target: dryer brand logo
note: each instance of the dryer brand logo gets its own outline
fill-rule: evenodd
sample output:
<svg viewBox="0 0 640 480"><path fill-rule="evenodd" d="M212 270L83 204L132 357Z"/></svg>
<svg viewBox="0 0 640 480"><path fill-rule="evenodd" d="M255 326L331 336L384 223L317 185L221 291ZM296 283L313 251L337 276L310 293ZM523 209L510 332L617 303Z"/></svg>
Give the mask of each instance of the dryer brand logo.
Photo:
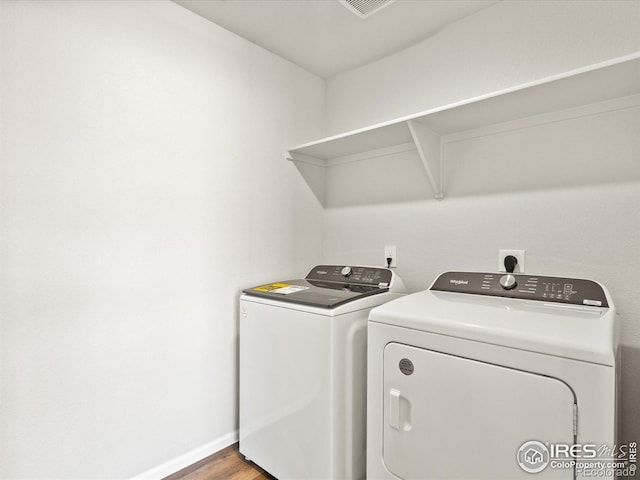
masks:
<svg viewBox="0 0 640 480"><path fill-rule="evenodd" d="M413 374L414 370L414 365L413 363L410 359L404 358L400 360L399 364L399 368L401 372L405 375L409 375Z"/></svg>
<svg viewBox="0 0 640 480"><path fill-rule="evenodd" d="M455 279L451 279L448 281L452 284L459 285L468 285L468 280L461 280Z"/></svg>

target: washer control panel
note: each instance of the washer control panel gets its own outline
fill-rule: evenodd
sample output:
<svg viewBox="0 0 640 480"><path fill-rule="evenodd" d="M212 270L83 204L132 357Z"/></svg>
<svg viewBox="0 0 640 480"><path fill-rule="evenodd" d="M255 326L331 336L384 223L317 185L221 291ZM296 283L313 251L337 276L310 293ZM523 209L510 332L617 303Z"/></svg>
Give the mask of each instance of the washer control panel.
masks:
<svg viewBox="0 0 640 480"><path fill-rule="evenodd" d="M464 272L448 272L443 274L435 281L430 290L493 296L578 305L602 307L609 307L603 288L597 283L591 280L519 274Z"/></svg>
<svg viewBox="0 0 640 480"><path fill-rule="evenodd" d="M392 276L392 272L388 269L384 268L351 266L339 265L318 265L312 269L304 279L311 280L357 284L371 285L387 287L391 284Z"/></svg>

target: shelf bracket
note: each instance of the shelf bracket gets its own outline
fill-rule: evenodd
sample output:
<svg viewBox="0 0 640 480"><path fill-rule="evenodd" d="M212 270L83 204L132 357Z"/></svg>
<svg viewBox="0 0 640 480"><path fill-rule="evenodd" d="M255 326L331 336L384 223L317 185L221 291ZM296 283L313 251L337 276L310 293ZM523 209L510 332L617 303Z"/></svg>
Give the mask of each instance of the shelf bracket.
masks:
<svg viewBox="0 0 640 480"><path fill-rule="evenodd" d="M308 185L315 196L323 207L326 203L326 160L292 151L285 152L285 158L293 163Z"/></svg>
<svg viewBox="0 0 640 480"><path fill-rule="evenodd" d="M297 152L287 151L285 157L288 161L299 162L309 164L321 167L327 167L327 161L311 156L302 154Z"/></svg>
<svg viewBox="0 0 640 480"><path fill-rule="evenodd" d="M428 179L434 191L435 199L440 200L444 199L444 193L443 168L441 152L441 136L424 125L419 123L414 120L407 120L407 124L419 155L427 174Z"/></svg>

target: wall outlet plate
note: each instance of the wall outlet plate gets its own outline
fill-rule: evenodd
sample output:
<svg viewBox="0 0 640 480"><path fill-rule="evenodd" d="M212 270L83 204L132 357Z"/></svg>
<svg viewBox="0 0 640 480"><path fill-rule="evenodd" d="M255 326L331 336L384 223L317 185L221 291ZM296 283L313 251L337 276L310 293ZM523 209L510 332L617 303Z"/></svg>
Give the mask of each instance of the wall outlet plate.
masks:
<svg viewBox="0 0 640 480"><path fill-rule="evenodd" d="M498 272L506 272L504 264L504 260L507 256L511 255L517 258L518 262L515 268L514 273L525 273L525 250L507 249L499 249Z"/></svg>
<svg viewBox="0 0 640 480"><path fill-rule="evenodd" d="M394 245L386 245L384 248L384 255L383 264L386 268L387 264L387 258L392 258L391 262L390 267L397 267L397 257L396 246Z"/></svg>

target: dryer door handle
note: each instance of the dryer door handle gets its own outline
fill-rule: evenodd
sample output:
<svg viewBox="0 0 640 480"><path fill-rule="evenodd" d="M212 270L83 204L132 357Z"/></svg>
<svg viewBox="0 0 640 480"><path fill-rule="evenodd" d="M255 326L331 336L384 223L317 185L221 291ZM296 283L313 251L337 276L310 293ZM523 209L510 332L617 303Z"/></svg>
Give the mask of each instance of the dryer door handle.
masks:
<svg viewBox="0 0 640 480"><path fill-rule="evenodd" d="M412 429L411 412L411 404L408 398L402 396L401 391L395 388L391 388L389 391L389 425L393 428L399 431L408 431Z"/></svg>
<svg viewBox="0 0 640 480"><path fill-rule="evenodd" d="M400 430L400 391L396 389L390 389L389 394L389 422L391 427L397 430Z"/></svg>

